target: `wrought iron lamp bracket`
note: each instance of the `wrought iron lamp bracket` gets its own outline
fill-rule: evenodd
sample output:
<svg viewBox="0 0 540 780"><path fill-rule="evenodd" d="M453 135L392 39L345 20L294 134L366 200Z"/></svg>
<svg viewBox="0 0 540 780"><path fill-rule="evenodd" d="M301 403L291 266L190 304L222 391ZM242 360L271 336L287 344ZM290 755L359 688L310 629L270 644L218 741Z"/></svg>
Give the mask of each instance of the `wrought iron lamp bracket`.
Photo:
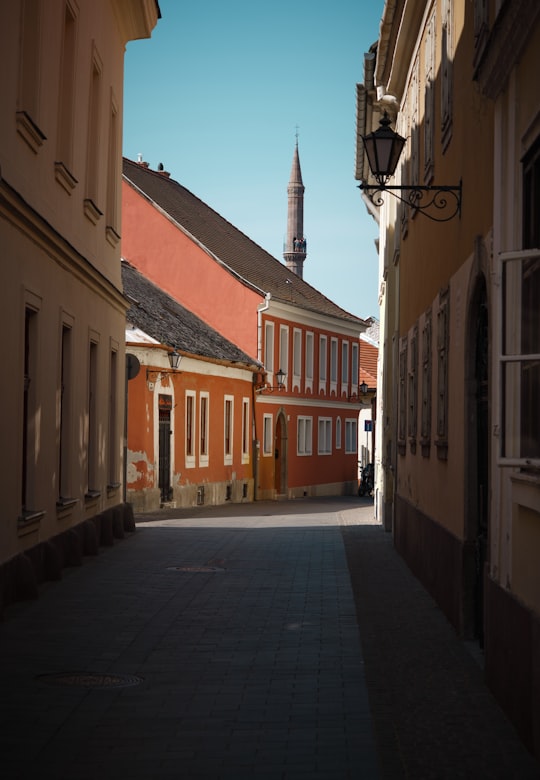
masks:
<svg viewBox="0 0 540 780"><path fill-rule="evenodd" d="M374 185L370 185L363 182L358 186L363 191L367 193L372 203L376 206L381 206L384 202L383 196L385 192L389 192L397 199L433 221L440 222L448 222L456 216L461 216L462 192L462 181L457 185L424 186L420 185L388 185L384 183L378 183Z"/></svg>

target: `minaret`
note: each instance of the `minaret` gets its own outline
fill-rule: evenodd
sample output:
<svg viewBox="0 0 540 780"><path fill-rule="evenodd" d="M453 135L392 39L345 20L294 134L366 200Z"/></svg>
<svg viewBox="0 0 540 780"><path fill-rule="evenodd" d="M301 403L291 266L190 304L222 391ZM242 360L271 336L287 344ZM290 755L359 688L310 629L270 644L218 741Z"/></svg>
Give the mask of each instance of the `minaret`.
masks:
<svg viewBox="0 0 540 780"><path fill-rule="evenodd" d="M303 230L303 201L305 189L303 185L298 150L298 133L297 135L289 183L287 188L288 196L288 209L286 242L284 249L284 257L287 267L301 278L303 277L303 264L306 257L306 242Z"/></svg>

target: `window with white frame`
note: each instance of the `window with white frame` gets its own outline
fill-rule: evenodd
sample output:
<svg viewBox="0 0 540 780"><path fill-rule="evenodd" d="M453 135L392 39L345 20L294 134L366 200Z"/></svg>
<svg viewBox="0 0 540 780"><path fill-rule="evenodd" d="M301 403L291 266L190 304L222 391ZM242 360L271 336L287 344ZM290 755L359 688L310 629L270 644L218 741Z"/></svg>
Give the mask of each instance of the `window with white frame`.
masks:
<svg viewBox="0 0 540 780"><path fill-rule="evenodd" d="M423 139L424 151L424 183L428 185L433 178L434 172L434 130L435 108L435 36L436 14L435 9L430 17L426 30L425 56L424 99Z"/></svg>
<svg viewBox="0 0 540 780"><path fill-rule="evenodd" d="M288 374L288 363L289 341L289 330L288 326L280 325L280 332L279 355L279 367L285 374L283 381L286 389L290 384Z"/></svg>
<svg viewBox="0 0 540 780"><path fill-rule="evenodd" d="M326 392L327 370L327 337L322 334L319 338L319 392Z"/></svg>
<svg viewBox="0 0 540 780"><path fill-rule="evenodd" d="M337 386L338 370L338 340L335 338L331 338L330 363L330 372L331 390L335 391Z"/></svg>
<svg viewBox="0 0 540 780"><path fill-rule="evenodd" d="M207 466L209 462L209 394L206 392L201 392L199 396L199 466Z"/></svg>
<svg viewBox="0 0 540 780"><path fill-rule="evenodd" d="M270 414L263 414L263 456L269 456L273 455L274 450L273 443L273 416Z"/></svg>
<svg viewBox="0 0 540 780"><path fill-rule="evenodd" d="M314 356L314 335L311 331L306 333L305 350L305 388L311 390L312 390L313 386Z"/></svg>
<svg viewBox="0 0 540 780"><path fill-rule="evenodd" d="M348 389L349 375L349 342L343 340L342 344L341 355L341 372L342 394L347 394Z"/></svg>
<svg viewBox="0 0 540 780"><path fill-rule="evenodd" d="M346 454L358 454L358 422L356 418L350 418L345 420L345 450Z"/></svg>
<svg viewBox="0 0 540 780"><path fill-rule="evenodd" d="M342 424L341 419L339 416L336 420L336 449L341 449L342 443L341 444L342 434Z"/></svg>
<svg viewBox="0 0 540 780"><path fill-rule="evenodd" d="M193 468L195 464L196 432L196 420L195 416L196 404L196 395L194 391L186 390L185 395L185 464L186 468Z"/></svg>
<svg viewBox="0 0 540 780"><path fill-rule="evenodd" d="M331 418L318 417L318 454L331 454L332 450L332 422Z"/></svg>
<svg viewBox="0 0 540 780"><path fill-rule="evenodd" d="M499 359L503 390L502 395L500 427L501 435L500 465L531 466L540 467L540 311L538 303L540 299L540 250L524 250L504 253L500 256L502 282L501 287L503 320L503 335Z"/></svg>
<svg viewBox="0 0 540 780"><path fill-rule="evenodd" d="M250 457L250 447L251 439L250 432L251 428L250 421L250 398L244 397L242 401L242 464L249 463Z"/></svg>
<svg viewBox="0 0 540 780"><path fill-rule="evenodd" d="M359 366L359 346L356 342L352 344L351 367L351 394L358 394Z"/></svg>
<svg viewBox="0 0 540 780"><path fill-rule="evenodd" d="M266 370L269 374L273 374L274 370L274 322L265 322L265 334L264 357L264 365Z"/></svg>
<svg viewBox="0 0 540 780"><path fill-rule="evenodd" d="M295 328L293 332L293 390L296 386L300 391L302 367L302 330Z"/></svg>
<svg viewBox="0 0 540 780"><path fill-rule="evenodd" d="M233 428L234 422L233 418L234 410L234 401L233 396L227 395L224 398L224 465L231 465L233 461Z"/></svg>
<svg viewBox="0 0 540 780"><path fill-rule="evenodd" d="M302 416L297 417L297 455L312 455L312 417Z"/></svg>

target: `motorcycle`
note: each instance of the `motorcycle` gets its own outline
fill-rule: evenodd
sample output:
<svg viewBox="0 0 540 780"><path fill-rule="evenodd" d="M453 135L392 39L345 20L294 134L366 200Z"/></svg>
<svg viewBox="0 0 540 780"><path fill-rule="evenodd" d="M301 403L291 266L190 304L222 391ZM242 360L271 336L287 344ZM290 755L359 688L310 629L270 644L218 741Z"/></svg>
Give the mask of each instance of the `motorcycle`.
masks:
<svg viewBox="0 0 540 780"><path fill-rule="evenodd" d="M358 491L358 496L371 495L374 487L374 468L372 463L367 463L361 470L361 476Z"/></svg>

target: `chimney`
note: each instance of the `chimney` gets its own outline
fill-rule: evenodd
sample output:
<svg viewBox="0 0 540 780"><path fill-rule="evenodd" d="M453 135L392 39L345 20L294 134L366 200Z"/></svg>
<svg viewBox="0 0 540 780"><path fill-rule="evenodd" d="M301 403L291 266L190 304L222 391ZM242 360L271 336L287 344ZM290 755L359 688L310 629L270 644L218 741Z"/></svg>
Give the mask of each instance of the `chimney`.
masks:
<svg viewBox="0 0 540 780"><path fill-rule="evenodd" d="M164 168L163 163L159 162L157 172L161 175L167 178L170 178L170 172L164 170Z"/></svg>

